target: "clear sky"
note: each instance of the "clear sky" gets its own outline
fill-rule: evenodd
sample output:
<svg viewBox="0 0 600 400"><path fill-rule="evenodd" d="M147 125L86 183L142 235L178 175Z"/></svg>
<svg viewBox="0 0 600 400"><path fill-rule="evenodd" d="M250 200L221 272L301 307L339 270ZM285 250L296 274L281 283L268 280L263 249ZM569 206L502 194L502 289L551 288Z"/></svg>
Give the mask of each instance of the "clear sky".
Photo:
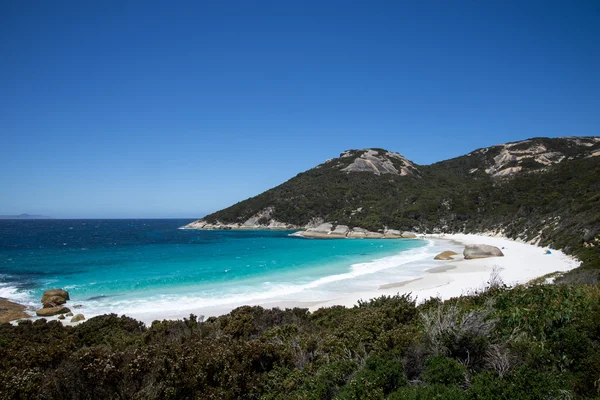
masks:
<svg viewBox="0 0 600 400"><path fill-rule="evenodd" d="M381 147L400 152L417 163L426 164L463 154L480 147L537 136L600 135L600 1L300 1L36 1L4 0L0 4L0 214L30 213L66 217L198 217L259 193L350 148Z"/></svg>

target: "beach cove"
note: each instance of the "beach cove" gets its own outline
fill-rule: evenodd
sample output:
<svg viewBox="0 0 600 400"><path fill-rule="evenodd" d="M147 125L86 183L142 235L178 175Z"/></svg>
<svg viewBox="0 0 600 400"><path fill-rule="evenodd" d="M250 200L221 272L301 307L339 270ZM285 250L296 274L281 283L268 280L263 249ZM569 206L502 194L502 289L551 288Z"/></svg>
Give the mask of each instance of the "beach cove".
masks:
<svg viewBox="0 0 600 400"><path fill-rule="evenodd" d="M291 236L294 232L276 231L178 231L174 222L141 221L112 222L72 221L68 223L45 221L38 232L55 232L42 241L44 248L21 248L16 238L12 250L3 252L3 281L0 287L3 297L29 306L29 313L33 315L43 290L61 286L71 293L71 305L78 304L86 318L108 313L131 316L148 324L155 320L184 318L192 314L208 317L222 315L242 305L259 305L266 308L307 308L311 310L338 305L352 307L360 300L366 300L384 295L411 293L419 302L431 297L447 299L484 288L493 273L511 287L553 272L565 272L579 266L579 261L556 250L547 255L544 248L499 237L470 235L421 235L414 239L308 239ZM465 244L487 244L501 248L505 256L464 260L462 254ZM459 254L451 260L433 260L436 255L448 249ZM92 229L110 237L101 239L86 233L92 223ZM23 269L23 276L10 275L9 264ZM59 236L55 233L58 228L64 229Z"/></svg>

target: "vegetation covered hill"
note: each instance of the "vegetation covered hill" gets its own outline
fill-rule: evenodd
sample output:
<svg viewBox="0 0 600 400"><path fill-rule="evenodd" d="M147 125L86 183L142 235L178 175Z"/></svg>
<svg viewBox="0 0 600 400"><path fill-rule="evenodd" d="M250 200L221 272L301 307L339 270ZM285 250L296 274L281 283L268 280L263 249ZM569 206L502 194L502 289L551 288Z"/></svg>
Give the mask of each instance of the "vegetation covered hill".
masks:
<svg viewBox="0 0 600 400"><path fill-rule="evenodd" d="M584 261L583 269L569 275L588 280L597 280L596 270L600 269L600 137L579 137L554 139L537 138L476 150L466 155L427 166L416 165L398 154L381 149L352 150L298 175L286 182L259 195L207 216L203 220L212 223L241 224L265 210L270 210L258 220L267 226L269 219L297 226L324 221L377 231L384 228L422 232L500 232L509 237L533 241L545 246L563 249Z"/></svg>
<svg viewBox="0 0 600 400"><path fill-rule="evenodd" d="M306 309L266 310L259 307L241 307L224 316L203 321L193 316L186 320L156 322L149 328L131 318L108 315L93 318L75 327L65 327L56 321L25 321L16 326L0 323L0 399L346 399L415 399L480 400L503 399L598 399L600 376L600 290L598 286L568 285L536 285L511 289L493 283L486 292L442 302L434 298L418 306L409 296L379 297L350 309L339 306L308 313Z"/></svg>

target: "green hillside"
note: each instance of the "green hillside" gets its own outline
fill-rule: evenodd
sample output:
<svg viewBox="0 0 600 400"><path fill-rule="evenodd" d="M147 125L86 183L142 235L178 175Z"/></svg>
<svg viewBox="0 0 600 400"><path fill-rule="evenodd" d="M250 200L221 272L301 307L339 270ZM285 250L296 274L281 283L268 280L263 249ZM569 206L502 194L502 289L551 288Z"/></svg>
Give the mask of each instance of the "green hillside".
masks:
<svg viewBox="0 0 600 400"><path fill-rule="evenodd" d="M527 140L476 150L466 155L427 166L415 165L383 149L370 149L383 162L389 162L396 171L406 168L407 173L375 173L371 171L347 171L348 167L370 150L352 150L309 170L270 190L205 217L206 222L242 223L262 210L272 208L271 219L299 226L318 220L376 231L385 228L423 232L460 232L469 233L500 231L508 237L538 242L542 245L563 249L584 261L584 269L600 268L600 142L599 138L535 138ZM586 274L584 279L595 279L593 275Z"/></svg>

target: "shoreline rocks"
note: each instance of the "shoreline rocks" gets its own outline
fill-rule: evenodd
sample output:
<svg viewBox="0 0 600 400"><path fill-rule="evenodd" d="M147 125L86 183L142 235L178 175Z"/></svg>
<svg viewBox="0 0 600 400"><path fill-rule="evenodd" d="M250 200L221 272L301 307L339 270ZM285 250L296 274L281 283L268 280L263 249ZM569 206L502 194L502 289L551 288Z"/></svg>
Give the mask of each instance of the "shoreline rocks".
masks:
<svg viewBox="0 0 600 400"><path fill-rule="evenodd" d="M36 311L36 315L41 317L45 317L54 316L60 314L66 314L70 312L70 309L64 306L55 306L57 307L53 307L43 308Z"/></svg>
<svg viewBox="0 0 600 400"><path fill-rule="evenodd" d="M465 259L472 259L494 257L500 257L504 256L501 250L497 247L489 245L483 244L469 244L465 246L463 253Z"/></svg>
<svg viewBox="0 0 600 400"><path fill-rule="evenodd" d="M70 298L68 292L62 289L49 289L44 292L42 296L41 302L45 308L49 308L58 306L66 303Z"/></svg>
<svg viewBox="0 0 600 400"><path fill-rule="evenodd" d="M434 257L434 260L453 260L453 256L457 256L459 254L455 252L450 250L447 250L440 253Z"/></svg>
<svg viewBox="0 0 600 400"><path fill-rule="evenodd" d="M273 212L273 208L267 208L253 216L243 223L223 223L219 221L212 223L206 221L202 219L192 222L179 229L218 230L288 230L303 229L290 235L291 236L310 238L368 238L377 239L381 238L388 239L411 238L417 238L416 234L412 232L403 232L393 229L387 229L376 232L369 231L366 229L358 227L351 228L347 225L335 224L316 219L302 227L292 224L281 222L271 218Z"/></svg>
<svg viewBox="0 0 600 400"><path fill-rule="evenodd" d="M181 229L219 230L252 230L256 229L283 230L298 229L298 226L278 221L271 216L274 212L274 207L267 207L252 216L245 221L240 223L223 223L218 220L212 223L201 219L190 223L180 228Z"/></svg>
<svg viewBox="0 0 600 400"><path fill-rule="evenodd" d="M65 290L61 289L49 289L44 292L42 296L41 302L44 307L36 311L37 316L45 317L68 313L71 310L63 305L70 299L69 293Z"/></svg>
<svg viewBox="0 0 600 400"><path fill-rule="evenodd" d="M17 320L31 318L31 315L25 312L26 307L20 304L12 302L4 298L0 298L0 323L9 322Z"/></svg>
<svg viewBox="0 0 600 400"><path fill-rule="evenodd" d="M335 225L325 222L315 227L311 227L304 230L296 232L289 236L293 236L307 238L332 239L341 238L359 238L382 239L416 238L418 236L411 232L401 232L398 230L387 229L379 232L373 232L363 228L358 227L350 228L345 225Z"/></svg>

